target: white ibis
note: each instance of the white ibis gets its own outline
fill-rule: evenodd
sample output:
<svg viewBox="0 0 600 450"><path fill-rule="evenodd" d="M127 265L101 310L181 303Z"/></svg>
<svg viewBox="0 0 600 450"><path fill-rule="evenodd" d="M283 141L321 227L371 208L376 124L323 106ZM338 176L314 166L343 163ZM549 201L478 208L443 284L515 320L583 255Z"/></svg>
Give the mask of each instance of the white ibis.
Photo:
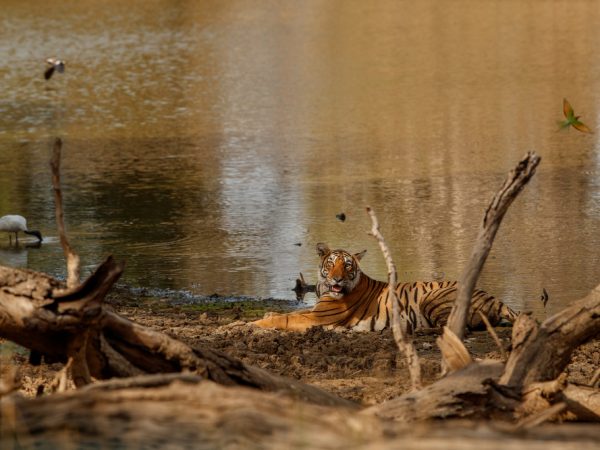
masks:
<svg viewBox="0 0 600 450"><path fill-rule="evenodd" d="M18 243L18 234L20 231L30 235L36 236L40 243L43 240L40 232L35 230L28 230L27 225L26 219L22 216L18 215L6 215L0 218L0 231L8 232L9 234L9 240L12 244L12 236L10 233L15 233L16 243Z"/></svg>
<svg viewBox="0 0 600 450"><path fill-rule="evenodd" d="M53 74L56 69L59 73L63 73L65 68L65 61L55 58L47 58L46 62L48 66L44 73L44 79L49 80Z"/></svg>

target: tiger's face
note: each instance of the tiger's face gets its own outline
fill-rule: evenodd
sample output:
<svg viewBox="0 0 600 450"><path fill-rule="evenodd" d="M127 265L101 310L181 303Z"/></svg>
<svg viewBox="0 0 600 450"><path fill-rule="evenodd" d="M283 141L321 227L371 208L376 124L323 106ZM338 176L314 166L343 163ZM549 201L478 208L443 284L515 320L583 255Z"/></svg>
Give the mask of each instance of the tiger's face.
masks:
<svg viewBox="0 0 600 450"><path fill-rule="evenodd" d="M318 276L317 293L318 297L325 295L336 298L340 298L349 293L356 287L360 279L361 271L358 263L367 250L353 255L343 250L331 250L322 242L317 245L317 252L320 257L320 264Z"/></svg>

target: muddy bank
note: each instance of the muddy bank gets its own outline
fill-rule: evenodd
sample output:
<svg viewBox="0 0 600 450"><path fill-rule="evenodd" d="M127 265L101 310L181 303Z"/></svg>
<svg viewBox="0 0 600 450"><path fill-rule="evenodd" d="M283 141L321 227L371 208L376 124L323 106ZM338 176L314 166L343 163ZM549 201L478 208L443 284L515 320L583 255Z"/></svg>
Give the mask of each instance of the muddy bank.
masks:
<svg viewBox="0 0 600 450"><path fill-rule="evenodd" d="M409 377L404 358L398 354L390 331L365 333L327 330L314 328L304 333L259 329L246 323L262 316L266 310L282 312L297 307L296 303L274 300L231 299L225 300L216 298L199 303L184 302L175 305L170 299L142 297L129 297L118 291L107 300L117 312L130 319L168 334L191 344L203 344L228 353L248 363L265 369L273 373L290 377L318 386L339 396L365 405L374 404L399 395L409 388ZM28 363L28 351L3 342L4 356L19 366L23 381L22 391L28 395L33 395L43 388L46 393L63 364L33 366ZM596 340L580 348L574 355L568 369L569 382L588 383L600 361L600 341ZM439 330L427 330L414 336L422 365L424 381L428 383L438 378L440 355L435 342ZM475 358L500 358L500 353L495 343L486 332L474 332L467 337L466 346ZM497 332L505 347L510 345L511 327L498 327Z"/></svg>

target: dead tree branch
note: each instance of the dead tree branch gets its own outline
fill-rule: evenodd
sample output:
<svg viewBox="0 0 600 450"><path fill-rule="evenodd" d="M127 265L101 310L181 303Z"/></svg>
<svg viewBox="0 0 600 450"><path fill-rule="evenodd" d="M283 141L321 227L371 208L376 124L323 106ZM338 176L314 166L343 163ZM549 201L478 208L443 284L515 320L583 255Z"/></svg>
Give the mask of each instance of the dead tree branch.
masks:
<svg viewBox="0 0 600 450"><path fill-rule="evenodd" d="M292 290L296 293L296 300L303 300L306 293L311 292L316 292L316 285L307 284L301 272L299 274L299 278L296 279L295 286Z"/></svg>
<svg viewBox="0 0 600 450"><path fill-rule="evenodd" d="M55 140L51 162L53 190L54 190L55 208L56 221L61 243L67 264L67 288L75 288L80 282L80 262L78 254L74 252L70 245L65 231L61 184L60 179L60 165L62 142L61 138L56 138Z"/></svg>
<svg viewBox="0 0 600 450"><path fill-rule="evenodd" d="M413 390L419 390L422 386L420 363L416 349L413 343L407 336L407 331L402 328L400 321L400 306L395 287L397 283L397 270L388 247L380 231L379 223L374 211L369 207L366 208L372 222L372 228L369 234L375 237L378 242L385 259L388 270L388 303L392 302L392 328L394 339L400 351L405 354L408 361L408 366L411 378L411 382Z"/></svg>
<svg viewBox="0 0 600 450"><path fill-rule="evenodd" d="M127 320L103 304L103 298L122 273L124 266L110 257L84 283L74 289L66 290L64 283L46 275L30 271L0 267L0 337L8 339L42 355L49 360L65 362L73 356L72 370L75 383L82 386L90 376L100 380L115 377L128 377L141 374L169 373L187 371L224 385L242 385L268 391L280 391L309 402L350 407L351 403L319 389L293 380L273 375L261 369L247 365L237 359L206 347L198 346L193 347L167 335Z"/></svg>
<svg viewBox="0 0 600 450"><path fill-rule="evenodd" d="M494 329L486 315L479 311L479 314L486 327L487 331L495 342L501 354L502 361L507 361L507 355L506 351Z"/></svg>
<svg viewBox="0 0 600 450"><path fill-rule="evenodd" d="M460 278L459 282L456 302L452 309L448 322L449 328L462 340L464 336L468 312L473 291L480 272L491 249L494 238L502 220L508 208L519 193L534 174L541 158L530 151L508 175L504 183L492 200L485 213L481 227L468 264Z"/></svg>
<svg viewBox="0 0 600 450"><path fill-rule="evenodd" d="M573 351L579 346L600 334L600 285L595 288L585 297L575 302L564 310L545 320L540 327L529 315L520 315L513 328L512 343L513 349L506 364L506 368L500 380L501 384L512 386L524 386L534 382L553 380L559 376L569 362Z"/></svg>

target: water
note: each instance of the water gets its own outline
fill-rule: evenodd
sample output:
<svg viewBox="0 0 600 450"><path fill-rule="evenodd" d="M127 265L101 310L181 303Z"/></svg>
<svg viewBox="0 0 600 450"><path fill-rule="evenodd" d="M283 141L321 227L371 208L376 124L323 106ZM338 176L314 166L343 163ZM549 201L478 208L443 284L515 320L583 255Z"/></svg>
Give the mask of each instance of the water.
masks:
<svg viewBox="0 0 600 450"><path fill-rule="evenodd" d="M550 294L549 313L582 296L599 282L600 163L597 135L556 131L565 96L590 127L600 130L600 54L600 7L596 1L316 1L88 1L27 2L4 0L0 22L0 83L0 214L22 214L48 238L40 248L11 249L0 235L0 263L63 275L66 271L54 221L48 164L54 136L63 137L63 185L68 232L88 274L108 253L128 262L121 284L173 292L291 298L298 271L314 282L317 260L314 244L321 241L354 251L369 249L362 268L373 277L386 278L386 268L370 230L365 205L375 208L403 280L458 277L468 258L485 207L509 171L527 151L534 150L543 157L538 172L508 212L478 284L518 308L544 315L539 298L544 287ZM43 80L44 60L52 55L67 60L66 72ZM334 217L342 211L348 218L343 223Z"/></svg>

